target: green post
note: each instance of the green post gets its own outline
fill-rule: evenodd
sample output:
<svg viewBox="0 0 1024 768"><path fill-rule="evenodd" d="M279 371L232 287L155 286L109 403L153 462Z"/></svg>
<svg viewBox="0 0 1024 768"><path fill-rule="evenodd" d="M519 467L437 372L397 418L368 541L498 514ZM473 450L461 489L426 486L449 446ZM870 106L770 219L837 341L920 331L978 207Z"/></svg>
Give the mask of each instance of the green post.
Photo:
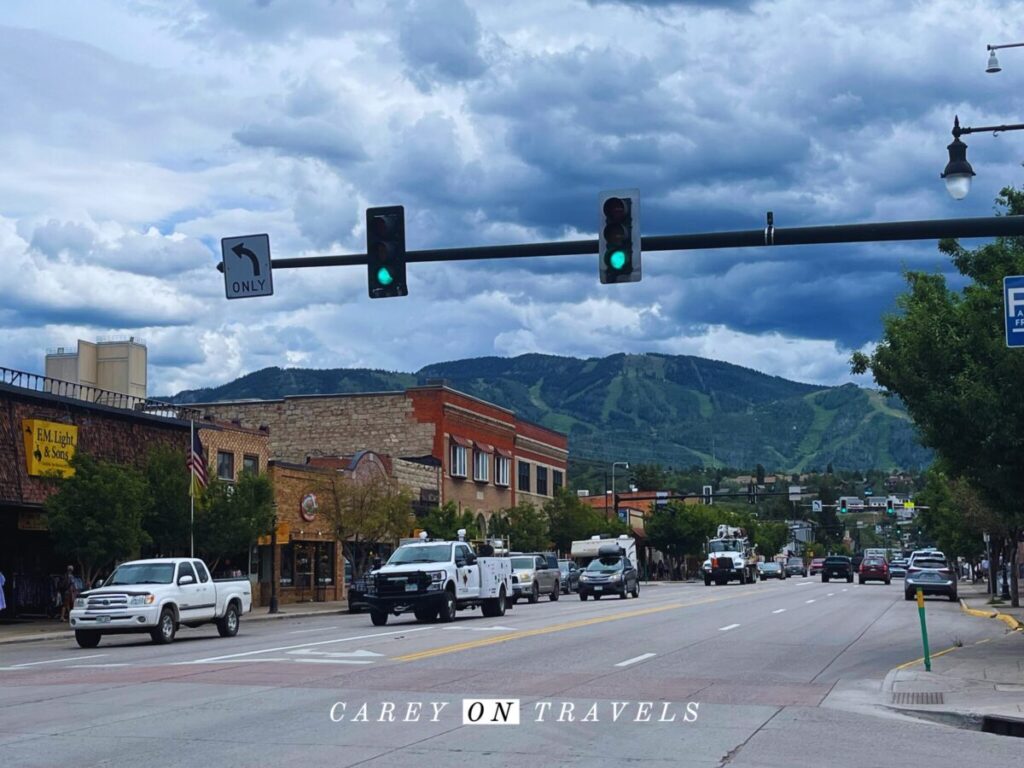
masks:
<svg viewBox="0 0 1024 768"><path fill-rule="evenodd" d="M916 592L916 596L920 619L924 656L925 670L931 672L931 667L930 654L928 640L926 621L925 615L924 598L922 589L918 588Z"/></svg>

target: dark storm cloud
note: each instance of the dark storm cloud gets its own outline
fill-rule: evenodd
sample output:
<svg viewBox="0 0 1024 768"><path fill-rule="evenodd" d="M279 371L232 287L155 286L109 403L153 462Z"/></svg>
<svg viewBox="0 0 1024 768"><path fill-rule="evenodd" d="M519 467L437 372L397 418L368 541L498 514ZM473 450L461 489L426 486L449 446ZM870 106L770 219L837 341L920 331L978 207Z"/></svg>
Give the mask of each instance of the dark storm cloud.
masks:
<svg viewBox="0 0 1024 768"><path fill-rule="evenodd" d="M418 88L427 91L437 83L456 83L477 78L485 71L487 65L481 53L481 28L475 13L461 0L416 0L402 13L399 28L399 46L405 62L407 75Z"/></svg>
<svg viewBox="0 0 1024 768"><path fill-rule="evenodd" d="M336 167L343 167L366 157L362 147L351 131L329 121L316 118L278 118L270 121L245 126L234 133L234 138L241 144L255 148L269 149L286 156L319 158Z"/></svg>

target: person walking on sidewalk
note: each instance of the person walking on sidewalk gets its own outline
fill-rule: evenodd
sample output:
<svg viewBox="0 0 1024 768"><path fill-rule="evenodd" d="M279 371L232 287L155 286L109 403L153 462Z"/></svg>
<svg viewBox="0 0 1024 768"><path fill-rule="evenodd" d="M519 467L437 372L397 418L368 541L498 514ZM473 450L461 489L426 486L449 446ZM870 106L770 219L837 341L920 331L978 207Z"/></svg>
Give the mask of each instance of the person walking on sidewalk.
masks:
<svg viewBox="0 0 1024 768"><path fill-rule="evenodd" d="M68 621L70 613L74 606L74 602L82 588L82 583L80 578L75 575L74 570L74 566L68 564L65 575L61 579L60 586L62 602L61 609L61 616L60 620L64 622Z"/></svg>

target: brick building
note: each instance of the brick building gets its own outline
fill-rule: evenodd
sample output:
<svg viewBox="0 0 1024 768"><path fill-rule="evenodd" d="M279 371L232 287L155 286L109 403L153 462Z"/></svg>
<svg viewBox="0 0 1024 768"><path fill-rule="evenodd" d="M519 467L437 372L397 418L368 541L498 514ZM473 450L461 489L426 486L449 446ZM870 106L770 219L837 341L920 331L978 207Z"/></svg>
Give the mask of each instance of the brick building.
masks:
<svg viewBox="0 0 1024 768"><path fill-rule="evenodd" d="M436 490L438 503L454 502L461 511L469 510L485 525L495 511L526 500L540 505L567 482L568 441L564 434L518 419L514 412L438 383L397 392L381 393L289 396L277 400L221 402L192 405L219 420L235 420L246 425L263 424L269 428L271 455L276 461L305 464L308 458L351 455L366 449L396 459L395 468L429 458L440 466L441 478ZM429 487L409 485L415 491L430 492Z"/></svg>

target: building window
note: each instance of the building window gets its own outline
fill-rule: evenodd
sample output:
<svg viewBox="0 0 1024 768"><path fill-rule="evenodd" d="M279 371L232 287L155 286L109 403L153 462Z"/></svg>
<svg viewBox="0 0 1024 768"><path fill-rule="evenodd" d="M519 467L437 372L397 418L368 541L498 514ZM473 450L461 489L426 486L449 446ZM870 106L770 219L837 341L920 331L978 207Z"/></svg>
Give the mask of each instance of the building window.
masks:
<svg viewBox="0 0 1024 768"><path fill-rule="evenodd" d="M548 495L548 467L537 466L536 477L536 491L537 495Z"/></svg>
<svg viewBox="0 0 1024 768"><path fill-rule="evenodd" d="M223 451L218 451L217 456L217 468L218 478L229 481L234 481L234 453Z"/></svg>
<svg viewBox="0 0 1024 768"><path fill-rule="evenodd" d="M456 444L451 444L450 464L449 469L451 477L460 477L465 478L467 473L467 451L466 447Z"/></svg>
<svg viewBox="0 0 1024 768"><path fill-rule="evenodd" d="M552 479L553 491L557 491L564 487L564 476L562 471L558 470L552 470Z"/></svg>
<svg viewBox="0 0 1024 768"><path fill-rule="evenodd" d="M510 481L510 468L511 460L508 458L500 455L495 457L495 485L508 487Z"/></svg>
<svg viewBox="0 0 1024 768"><path fill-rule="evenodd" d="M257 455L246 454L243 458L243 473L250 473L255 475L259 473L259 459Z"/></svg>
<svg viewBox="0 0 1024 768"><path fill-rule="evenodd" d="M530 464L526 462L520 461L518 465L518 489L523 492L530 492L531 483L530 482Z"/></svg>
<svg viewBox="0 0 1024 768"><path fill-rule="evenodd" d="M474 481L487 482L489 479L489 472L490 454L484 452L479 450L474 450L473 454L474 468Z"/></svg>

